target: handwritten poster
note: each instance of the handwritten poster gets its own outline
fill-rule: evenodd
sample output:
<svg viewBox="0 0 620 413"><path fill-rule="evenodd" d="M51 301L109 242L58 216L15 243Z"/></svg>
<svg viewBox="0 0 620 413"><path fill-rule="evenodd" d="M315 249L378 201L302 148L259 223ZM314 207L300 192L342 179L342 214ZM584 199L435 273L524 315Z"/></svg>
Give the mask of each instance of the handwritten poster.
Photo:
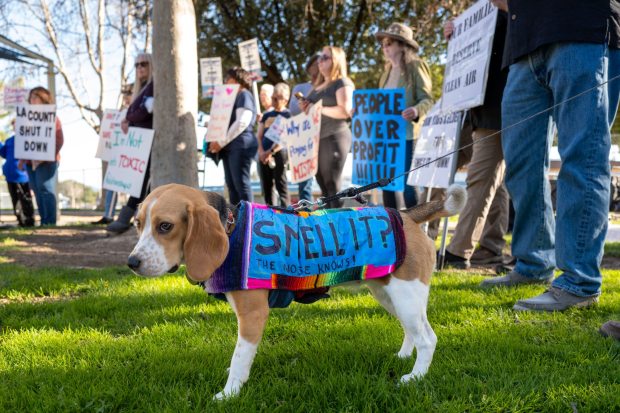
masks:
<svg viewBox="0 0 620 413"><path fill-rule="evenodd" d="M211 107L210 118L207 131L205 138L206 142L211 142L221 140L226 136L230 122L232 112L239 88L239 85L233 84L229 85L219 85L214 87L214 93Z"/></svg>
<svg viewBox="0 0 620 413"><path fill-rule="evenodd" d="M24 82L23 78L17 78L7 84L4 84L2 96L2 100L0 102L0 106L4 106L6 108L13 108L19 105L27 104L29 89L24 87Z"/></svg>
<svg viewBox="0 0 620 413"><path fill-rule="evenodd" d="M405 107L405 89L370 89L368 90L356 90L353 95L354 109L352 121L352 145L353 163L352 184L361 186L369 184L383 178L391 178L405 173L406 126L407 122L401 114ZM383 188L392 191L403 191L406 177L402 176Z"/></svg>
<svg viewBox="0 0 620 413"><path fill-rule="evenodd" d="M215 57L213 58L200 58L200 65L201 81L202 91L202 98L212 98L213 96L214 86L223 84L222 65L220 57Z"/></svg>
<svg viewBox="0 0 620 413"><path fill-rule="evenodd" d="M239 43L238 45L240 57L241 67L252 74L252 80L259 82L263 79L261 72L261 63L258 46L258 40L255 38Z"/></svg>
<svg viewBox="0 0 620 413"><path fill-rule="evenodd" d="M418 168L409 174L408 185L438 188L447 188L450 184L453 166L456 161L457 152L445 157L443 156L455 150L458 143L458 137L460 130L462 112L441 112L441 102L437 102L424 121L415 150L411 168ZM435 162L429 163L441 157L443 157Z"/></svg>
<svg viewBox="0 0 620 413"><path fill-rule="evenodd" d="M291 183L298 183L306 180L316 175L318 168L318 152L319 146L322 102L320 101L311 107L308 114L303 112L291 118L283 120L284 128L284 133L281 138L281 141L286 143L289 159L289 166L291 174Z"/></svg>
<svg viewBox="0 0 620 413"><path fill-rule="evenodd" d="M147 167L153 139L154 131L149 129L130 127L128 133L117 136L111 141L111 154L103 184L103 187L111 191L123 192L135 197L139 198Z"/></svg>
<svg viewBox="0 0 620 413"><path fill-rule="evenodd" d="M100 127L98 146L95 156L105 161L109 161L111 159L112 151L112 142L117 142L120 135L124 135L121 129L121 121L126 117L126 110L118 110L106 109L104 112Z"/></svg>
<svg viewBox="0 0 620 413"><path fill-rule="evenodd" d="M55 149L56 143L55 135L56 113L56 105L37 105L21 104L16 106L15 143L15 158L18 159L44 161L56 161Z"/></svg>
<svg viewBox="0 0 620 413"><path fill-rule="evenodd" d="M442 100L442 110L447 111L456 111L471 108L483 104L486 87L496 21L498 12L496 7L486 0L479 0L454 20L454 32L448 43L447 61L444 76Z"/></svg>
<svg viewBox="0 0 620 413"><path fill-rule="evenodd" d="M286 131L286 118L278 114L275 118L264 134L264 138L271 140L275 144L279 144L286 147L286 143L281 138L285 135Z"/></svg>

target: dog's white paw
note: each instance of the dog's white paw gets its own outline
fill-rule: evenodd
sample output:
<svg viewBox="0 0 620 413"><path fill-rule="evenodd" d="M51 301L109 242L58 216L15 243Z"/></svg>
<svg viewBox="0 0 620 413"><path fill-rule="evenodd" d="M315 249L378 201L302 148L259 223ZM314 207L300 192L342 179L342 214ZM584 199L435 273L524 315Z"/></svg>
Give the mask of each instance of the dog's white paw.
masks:
<svg viewBox="0 0 620 413"><path fill-rule="evenodd" d="M403 359L410 358L412 355L413 351L406 351L400 350L396 355L398 358Z"/></svg>
<svg viewBox="0 0 620 413"><path fill-rule="evenodd" d="M415 381L419 380L423 378L424 374L420 374L412 373L411 374L407 374L402 376L399 382L399 385L404 385L409 383Z"/></svg>
<svg viewBox="0 0 620 413"><path fill-rule="evenodd" d="M235 392L226 392L226 390L223 390L215 395L213 398L214 401L221 401L232 398L237 396L239 392L238 390Z"/></svg>

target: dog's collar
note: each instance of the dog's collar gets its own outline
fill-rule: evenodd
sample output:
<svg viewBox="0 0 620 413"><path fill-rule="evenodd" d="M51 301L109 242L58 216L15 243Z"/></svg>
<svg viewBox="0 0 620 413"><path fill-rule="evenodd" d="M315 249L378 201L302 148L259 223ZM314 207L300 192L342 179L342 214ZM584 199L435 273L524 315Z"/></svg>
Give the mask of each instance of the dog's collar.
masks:
<svg viewBox="0 0 620 413"><path fill-rule="evenodd" d="M235 224L235 215L231 209L227 208L227 213L225 226L225 230L228 235L230 235L231 234Z"/></svg>

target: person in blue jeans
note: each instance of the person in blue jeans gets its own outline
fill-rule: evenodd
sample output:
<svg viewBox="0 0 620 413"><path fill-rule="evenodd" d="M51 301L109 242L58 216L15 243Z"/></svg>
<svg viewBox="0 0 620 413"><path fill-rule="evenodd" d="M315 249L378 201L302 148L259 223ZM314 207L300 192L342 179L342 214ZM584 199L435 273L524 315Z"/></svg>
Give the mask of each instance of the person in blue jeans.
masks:
<svg viewBox="0 0 620 413"><path fill-rule="evenodd" d="M238 84L240 87L235 101L227 134L217 141L208 143L208 151L211 155L222 159L224 167L225 181L229 194L229 200L234 206L242 200L253 202L250 172L251 164L258 150L258 143L254 131L257 115L257 107L251 92L252 82L250 73L239 67L234 67L226 71L225 84Z"/></svg>
<svg viewBox="0 0 620 413"><path fill-rule="evenodd" d="M64 137L60 120L56 116L55 135L55 161L41 161L29 160L21 161L22 165L25 164L29 179L30 184L34 192L40 217L40 222L41 226L56 225L57 219L57 204L56 187L58 167L60 158L59 153L64 142ZM33 105L50 104L54 103L51 93L46 89L42 87L36 87L29 91L28 103Z"/></svg>
<svg viewBox="0 0 620 413"><path fill-rule="evenodd" d="M14 136L10 136L4 143L0 143L0 156L6 159L2 167L3 173L7 182L7 186L11 197L14 212L20 227L31 227L35 225L34 214L34 209L31 192L26 171L22 170L18 167L18 161L15 157L14 152L15 147Z"/></svg>
<svg viewBox="0 0 620 413"><path fill-rule="evenodd" d="M503 149L506 162L506 186L513 200L515 211L512 250L516 263L514 270L504 276L483 281L482 286L511 286L523 284L552 284L545 292L532 298L520 300L514 305L514 310L561 311L573 307L587 307L597 302L601 291L602 279L600 269L607 226L610 189L610 148L608 78L608 60L610 48L618 48L620 35L618 26L610 23L614 17L610 0L551 0L544 2L532 0L508 0L509 23L504 65L509 65L509 74L502 104ZM557 181L557 214L553 214L548 178L550 140L548 136L549 114L557 127L558 147L562 162ZM557 268L561 273L555 280L553 271ZM542 114L538 113L548 109L552 111Z"/></svg>

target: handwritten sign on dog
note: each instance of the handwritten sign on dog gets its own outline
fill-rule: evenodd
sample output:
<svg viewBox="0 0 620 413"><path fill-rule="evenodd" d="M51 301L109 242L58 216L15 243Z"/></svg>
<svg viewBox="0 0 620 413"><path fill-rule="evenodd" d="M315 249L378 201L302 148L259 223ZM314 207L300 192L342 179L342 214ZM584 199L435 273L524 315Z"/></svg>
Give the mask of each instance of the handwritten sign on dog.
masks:
<svg viewBox="0 0 620 413"><path fill-rule="evenodd" d="M214 86L223 84L222 68L221 57L215 57L213 58L200 58L200 68L202 92L202 98L213 98Z"/></svg>
<svg viewBox="0 0 620 413"><path fill-rule="evenodd" d="M442 157L455 150L460 129L462 112L453 112L443 113L440 109L441 102L437 102L424 121L413 157L411 168L419 168L410 173L408 180L408 185L441 188L447 188L450 184L453 166L456 161L457 153ZM432 160L442 158L429 164Z"/></svg>
<svg viewBox="0 0 620 413"><path fill-rule="evenodd" d="M121 123L125 118L126 114L126 110L118 110L106 109L104 112L100 127L98 146L95 156L96 157L105 161L110 161L112 154L112 142L117 142L120 135L124 135L121 129Z"/></svg>
<svg viewBox="0 0 620 413"><path fill-rule="evenodd" d="M56 161L56 156L55 152L56 140L55 128L56 122L56 105L32 105L26 104L16 106L15 141L15 158L18 159L44 161Z"/></svg>
<svg viewBox="0 0 620 413"><path fill-rule="evenodd" d="M405 107L405 89L374 89L372 90L356 90L353 95L354 109L352 124L352 131L353 141L352 145L353 165L352 183L361 186L372 183L382 178L392 178L405 172L406 121L401 114ZM392 191L404 191L405 180L404 176L395 180L383 188Z"/></svg>
<svg viewBox="0 0 620 413"><path fill-rule="evenodd" d="M154 131L150 129L131 127L126 135L122 134L114 137L111 142L111 155L102 187L111 191L123 192L135 197L139 197L147 168L153 139Z"/></svg>
<svg viewBox="0 0 620 413"><path fill-rule="evenodd" d="M253 260L249 264L254 274L262 274L267 278L274 274L284 274L294 276L303 276L341 271L353 267L372 264L376 266L393 264L396 260L394 231L389 217L384 208L339 209L315 215L309 214L302 216L290 213L279 213L270 208L253 208L250 255Z"/></svg>
<svg viewBox="0 0 620 413"><path fill-rule="evenodd" d="M457 111L483 105L485 93L498 9L488 1L484 0L475 3L454 20L455 29L448 43L447 61L444 76L442 100L442 110L447 111Z"/></svg>
<svg viewBox="0 0 620 413"><path fill-rule="evenodd" d="M318 154L320 134L322 101L319 101L310 108L308 114L303 112L298 115L288 119L283 119L283 134L280 141L285 143L287 147L289 159L289 166L291 174L291 182L296 183L304 181L317 174L318 168Z"/></svg>
<svg viewBox="0 0 620 413"><path fill-rule="evenodd" d="M235 84L231 84L229 85L219 85L214 87L214 93L211 108L209 124L205 138L206 142L211 142L221 140L226 137L234 105L240 85Z"/></svg>

